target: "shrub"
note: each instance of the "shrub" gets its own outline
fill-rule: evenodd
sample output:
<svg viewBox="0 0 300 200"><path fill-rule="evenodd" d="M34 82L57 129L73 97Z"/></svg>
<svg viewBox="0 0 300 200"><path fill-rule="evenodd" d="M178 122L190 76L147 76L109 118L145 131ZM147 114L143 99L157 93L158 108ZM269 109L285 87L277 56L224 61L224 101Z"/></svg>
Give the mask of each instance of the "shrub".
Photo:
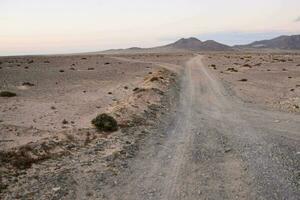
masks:
<svg viewBox="0 0 300 200"><path fill-rule="evenodd" d="M93 119L91 123L99 130L101 131L110 132L117 131L118 129L118 125L116 120L112 117L104 113L97 116L97 117Z"/></svg>
<svg viewBox="0 0 300 200"><path fill-rule="evenodd" d="M22 85L25 86L32 86L30 87L34 86L34 84L29 82L23 82Z"/></svg>
<svg viewBox="0 0 300 200"><path fill-rule="evenodd" d="M1 91L0 94L1 97L15 97L16 95L17 94L9 91Z"/></svg>
<svg viewBox="0 0 300 200"><path fill-rule="evenodd" d="M150 80L151 82L158 81L160 79L157 77L152 77Z"/></svg>
<svg viewBox="0 0 300 200"><path fill-rule="evenodd" d="M227 68L226 72L227 71L234 72L238 72L238 70L232 67L233 68Z"/></svg>

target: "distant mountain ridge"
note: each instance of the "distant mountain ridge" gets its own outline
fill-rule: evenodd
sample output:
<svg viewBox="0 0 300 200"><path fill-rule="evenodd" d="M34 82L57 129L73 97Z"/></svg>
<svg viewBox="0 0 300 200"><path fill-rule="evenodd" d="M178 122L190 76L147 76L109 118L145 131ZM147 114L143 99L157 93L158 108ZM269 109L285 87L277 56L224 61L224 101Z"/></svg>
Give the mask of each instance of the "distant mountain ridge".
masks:
<svg viewBox="0 0 300 200"><path fill-rule="evenodd" d="M164 46L166 47L178 49L194 50L199 51L223 51L234 50L229 46L225 45L212 40L208 40L203 42L196 38L192 37L190 38L186 38L188 39L183 38L171 44Z"/></svg>
<svg viewBox="0 0 300 200"><path fill-rule="evenodd" d="M256 41L252 43L245 45L238 45L234 47L241 48L265 48L274 49L293 50L300 50L300 35L293 35L289 36L283 35L285 36L280 36L273 39L267 40Z"/></svg>
<svg viewBox="0 0 300 200"><path fill-rule="evenodd" d="M300 35L293 35L289 36L280 36L273 39L267 40L256 41L252 43L244 45L237 45L232 47L221 43L219 43L213 40L202 41L194 37L187 38L183 38L173 43L162 46L150 48L146 48L134 47L126 49L114 49L100 52L101 53L146 53L169 52L192 51L231 51L241 49L271 49L294 50L300 50Z"/></svg>
<svg viewBox="0 0 300 200"><path fill-rule="evenodd" d="M114 49L105 51L102 53L124 53L122 52L129 53L149 52L153 52L176 51L183 51L181 50L187 51L185 50L192 51L229 51L233 50L233 48L229 46L222 44L212 40L208 40L203 42L196 38L192 37L190 38L183 38L173 43L166 45L157 47L149 48L144 48L134 47L126 49Z"/></svg>

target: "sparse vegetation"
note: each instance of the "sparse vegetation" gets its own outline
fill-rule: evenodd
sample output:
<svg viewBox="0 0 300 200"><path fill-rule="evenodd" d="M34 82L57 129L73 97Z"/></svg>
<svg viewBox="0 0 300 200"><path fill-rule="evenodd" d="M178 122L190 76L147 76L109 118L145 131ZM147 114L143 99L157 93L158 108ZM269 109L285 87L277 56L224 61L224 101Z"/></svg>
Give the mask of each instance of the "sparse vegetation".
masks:
<svg viewBox="0 0 300 200"><path fill-rule="evenodd" d="M251 68L253 67L249 64L244 64L243 66L246 67Z"/></svg>
<svg viewBox="0 0 300 200"><path fill-rule="evenodd" d="M1 91L0 94L1 97L13 97L17 96L16 93L8 91Z"/></svg>
<svg viewBox="0 0 300 200"><path fill-rule="evenodd" d="M238 70L232 67L233 68L227 68L226 72L227 71L234 72L238 72Z"/></svg>
<svg viewBox="0 0 300 200"><path fill-rule="evenodd" d="M150 80L151 82L158 81L160 79L157 77L152 77Z"/></svg>
<svg viewBox="0 0 300 200"><path fill-rule="evenodd" d="M110 132L117 131L118 129L118 125L116 120L112 117L107 114L104 113L99 115L95 118L93 119L91 123L99 130L101 131Z"/></svg>
<svg viewBox="0 0 300 200"><path fill-rule="evenodd" d="M23 82L22 85L25 86L32 86L30 87L34 86L34 84L29 82Z"/></svg>
<svg viewBox="0 0 300 200"><path fill-rule="evenodd" d="M25 146L16 151L11 151L7 152L1 151L0 154L0 163L5 164L9 164L18 169L26 169L31 167L32 165L33 164L50 158L50 156L49 155L45 155L34 158L30 153L32 151L31 147L27 146Z"/></svg>
<svg viewBox="0 0 300 200"><path fill-rule="evenodd" d="M139 90L140 89L137 87L132 90L135 92Z"/></svg>

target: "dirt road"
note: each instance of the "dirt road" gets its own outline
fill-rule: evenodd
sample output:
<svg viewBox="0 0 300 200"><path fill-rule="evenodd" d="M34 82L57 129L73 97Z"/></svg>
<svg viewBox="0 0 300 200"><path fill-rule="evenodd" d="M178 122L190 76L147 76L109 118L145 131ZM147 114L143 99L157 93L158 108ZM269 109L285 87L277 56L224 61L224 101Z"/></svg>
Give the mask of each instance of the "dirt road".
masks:
<svg viewBox="0 0 300 200"><path fill-rule="evenodd" d="M182 77L182 84L179 105L174 121L158 139L154 138L147 141L138 154L133 160L127 171L116 178L114 186L107 186L102 189L104 199L128 199L132 200L153 199L166 199L170 200L183 199L298 199L300 194L300 116L286 113L266 111L244 103L231 95L218 79L202 62L202 56L196 56L186 63Z"/></svg>

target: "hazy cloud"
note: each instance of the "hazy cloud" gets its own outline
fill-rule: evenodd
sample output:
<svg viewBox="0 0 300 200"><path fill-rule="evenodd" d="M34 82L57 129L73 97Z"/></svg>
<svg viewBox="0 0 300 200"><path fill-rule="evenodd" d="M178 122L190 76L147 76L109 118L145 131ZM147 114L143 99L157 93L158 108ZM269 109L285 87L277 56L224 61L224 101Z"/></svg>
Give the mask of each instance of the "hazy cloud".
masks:
<svg viewBox="0 0 300 200"><path fill-rule="evenodd" d="M295 19L295 22L300 22L300 15L299 17Z"/></svg>

